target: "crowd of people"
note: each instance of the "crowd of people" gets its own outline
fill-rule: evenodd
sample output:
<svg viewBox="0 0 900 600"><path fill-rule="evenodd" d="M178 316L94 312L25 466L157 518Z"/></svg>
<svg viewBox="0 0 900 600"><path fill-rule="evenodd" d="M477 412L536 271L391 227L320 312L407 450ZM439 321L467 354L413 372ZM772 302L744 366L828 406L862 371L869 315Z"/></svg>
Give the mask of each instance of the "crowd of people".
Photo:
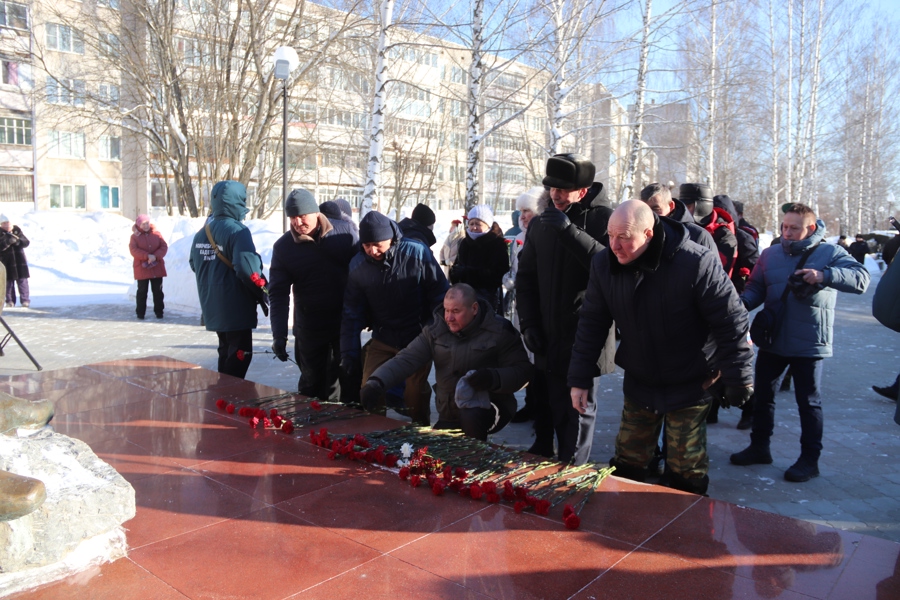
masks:
<svg viewBox="0 0 900 600"><path fill-rule="evenodd" d="M624 370L624 405L612 460L618 475L641 481L656 473L664 485L703 495L708 489L707 423L716 422L719 407L743 409L739 429L751 429L750 446L730 457L735 466L771 462L775 391L786 368L791 370L801 422L800 457L784 474L792 482L817 477L823 426L821 392L822 360L831 354L836 291L864 293L870 274L844 248L825 242L825 225L807 205L785 203L779 241L760 252L758 231L743 219L743 205L701 183L682 183L675 198L669 185L654 183L642 189L639 198L613 208L590 160L575 153L549 157L541 187L525 191L517 200L514 228L504 234L488 205L475 205L451 230L435 258L434 213L422 203L399 223L376 211L367 212L356 227L348 205L317 201L309 191L297 188L284 201L291 228L274 244L269 280L242 219L247 210L245 186L233 181L218 182L211 193L212 216L194 238L191 254L206 328L219 336L219 371L243 378L252 359L251 332L257 323L257 306L271 310L272 351L281 361L288 361L288 321L293 303L293 352L300 370L298 390L305 395L357 405L379 415L391 407L418 424L453 430L483 440L512 421L535 421L532 453L582 465L590 458L596 410L595 379L619 367ZM135 226L135 277L152 285L166 248L151 245L153 228L139 218ZM770 320L750 319L748 311L763 305ZM156 315L162 316L162 291L153 286ZM525 387L525 406L518 411L514 393ZM147 284L136 308L142 318ZM427 380L433 365L436 376L433 391ZM430 413L432 390L435 394L436 419ZM363 345L362 331L371 330L371 338Z"/></svg>

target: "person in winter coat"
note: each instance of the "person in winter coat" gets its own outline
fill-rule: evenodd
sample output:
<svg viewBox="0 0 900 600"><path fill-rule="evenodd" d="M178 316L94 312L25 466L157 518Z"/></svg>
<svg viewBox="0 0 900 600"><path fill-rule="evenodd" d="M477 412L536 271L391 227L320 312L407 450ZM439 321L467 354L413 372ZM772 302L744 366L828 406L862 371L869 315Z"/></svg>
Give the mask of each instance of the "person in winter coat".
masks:
<svg viewBox="0 0 900 600"><path fill-rule="evenodd" d="M451 226L440 252L440 265L445 267L445 274L449 272L449 268L455 263L458 253L458 246L460 242L465 236L465 229L462 224L462 220L455 219L451 222Z"/></svg>
<svg viewBox="0 0 900 600"><path fill-rule="evenodd" d="M479 298L471 286L460 283L452 286L446 293L442 305L435 309L433 322L401 352L380 366L371 374L361 392L364 405L375 404L384 391L433 361L436 375L435 389L439 423L444 428L460 428L468 436L483 440L508 424L515 411L516 403L513 394L527 384L532 369L519 334L508 320L496 314L484 299Z"/></svg>
<svg viewBox="0 0 900 600"><path fill-rule="evenodd" d="M586 157L576 154L561 154L548 158L543 184L550 188L546 206L540 206L541 215L532 219L519 257L516 281L518 315L525 346L535 354L535 368L544 375L558 446L559 461L582 464L589 459L594 427L595 404L583 413L575 411L571 403L566 379L578 318L588 281L591 258L605 247L607 222L611 213L603 185L594 181L595 167ZM548 457L553 455L552 443L549 447L533 445L528 451ZM603 359L608 362L611 357L608 351Z"/></svg>
<svg viewBox="0 0 900 600"><path fill-rule="evenodd" d="M609 220L609 248L592 257L590 280L580 313L568 376L573 407L580 412L588 409L597 359L603 349L603 340L614 320L622 336L614 361L624 369L624 406L612 464L618 475L641 481L646 477L663 420L666 424L668 486L684 491L705 495L709 484L705 417L708 409L706 389L720 376L724 380L726 397L739 406L752 394L752 352L747 341L748 314L715 255L689 240L685 226L655 214L643 203L637 200L621 203ZM710 354L707 339L713 337L715 352Z"/></svg>
<svg viewBox="0 0 900 600"><path fill-rule="evenodd" d="M6 269L6 307L13 307L16 303L16 286L18 286L20 304L26 308L30 306L30 293L28 280L30 276L28 265L24 250L30 243L18 225L13 226L6 215L0 215L0 260Z"/></svg>
<svg viewBox="0 0 900 600"><path fill-rule="evenodd" d="M854 242L849 246L848 251L850 255L860 263L864 265L866 256L870 250L867 242L861 234L857 234Z"/></svg>
<svg viewBox="0 0 900 600"><path fill-rule="evenodd" d="M517 208L511 214L511 219L513 226L508 229L504 232L504 237L514 237L518 235L523 232L519 221L521 214L521 210Z"/></svg>
<svg viewBox="0 0 900 600"><path fill-rule="evenodd" d="M771 464L770 440L774 430L775 394L781 374L789 367L792 373L801 425L801 456L784 474L786 481L803 482L819 475L818 462L822 448L823 416L820 386L824 359L832 355L834 309L838 290L862 295L866 291L869 281L869 272L842 248L825 242L825 225L808 206L797 203L787 205L781 228L781 243L763 250L741 297L748 311L762 304L780 311L780 325L769 348L759 350L755 368L756 391L750 446L730 457L732 463L738 465ZM809 253L803 268L798 270L797 265L805 253ZM786 287L791 290L783 304L781 298Z"/></svg>
<svg viewBox="0 0 900 600"><path fill-rule="evenodd" d="M450 269L449 278L451 283L468 283L484 298L488 301L495 312L500 312L500 294L503 277L509 270L509 251L502 231L494 219L490 207L486 205L476 205L469 211L466 235L459 243L457 259Z"/></svg>
<svg viewBox="0 0 900 600"><path fill-rule="evenodd" d="M436 217L433 211L427 205L419 203L413 210L410 217L405 218L398 223L398 225L403 233L405 239L412 240L418 240L430 248L436 243L436 239L432 230L436 221Z"/></svg>
<svg viewBox="0 0 900 600"><path fill-rule="evenodd" d="M758 240L749 232L737 225L741 219L734 204L729 196L723 194L714 196L713 201L714 208L720 209L726 212L736 226L734 232L737 244L737 256L732 273L731 278L739 294L743 292L746 282L759 257Z"/></svg>
<svg viewBox="0 0 900 600"><path fill-rule="evenodd" d="M360 250L351 261L343 305L341 329L341 371L355 383L357 388L381 365L397 354L410 343L433 318L433 311L442 302L448 283L431 251L420 242L405 239L397 223L378 212L369 211L359 223ZM409 415L416 424L430 425L430 405L431 389L428 383L429 363L407 377L404 398ZM367 407L372 413L385 414L383 395L376 403ZM365 327L372 329L372 339L361 349L360 334Z"/></svg>
<svg viewBox="0 0 900 600"><path fill-rule="evenodd" d="M690 239L696 243L717 253L717 249L711 235L702 227L695 222L692 215L681 201L672 198L671 191L667 184L652 183L641 190L640 199L647 204L656 215L668 217L685 225Z"/></svg>
<svg viewBox="0 0 900 600"><path fill-rule="evenodd" d="M735 232L736 224L733 217L725 210L715 207L711 189L708 185L700 183L685 183L679 187L679 199L685 204L692 215L696 223L703 227L710 233L717 248L724 269L728 276L732 277L738 255L738 245Z"/></svg>
<svg viewBox="0 0 900 600"><path fill-rule="evenodd" d="M237 181L219 181L213 187L210 200L211 214L204 227L194 236L189 262L196 278L200 303L207 331L216 331L218 339L218 372L244 379L252 359L252 331L257 325L257 304L268 316L268 303L261 258L257 252L249 229L241 223L247 212L245 186Z"/></svg>
<svg viewBox="0 0 900 600"><path fill-rule="evenodd" d="M150 216L143 214L138 216L132 229L133 231L129 245L130 252L134 259L133 264L134 277L137 282L136 303L136 317L144 320L147 306L148 285L152 291L153 307L157 319L162 319L164 315L164 295L162 287L163 279L167 274L164 259L168 249L165 239L150 221Z"/></svg>
<svg viewBox="0 0 900 600"><path fill-rule="evenodd" d="M294 189L284 203L284 210L290 221L290 229L274 243L270 270L269 297L273 340L272 349L278 360L287 361L288 316L292 297L294 306L293 317L294 352L300 371L298 392L309 397L352 403L358 400L358 386L339 376L340 350L340 328L343 300L350 262L358 251L358 237L351 224L342 219L338 206L333 202L322 203L323 209L337 215L329 219L319 208L312 193L305 189Z"/></svg>

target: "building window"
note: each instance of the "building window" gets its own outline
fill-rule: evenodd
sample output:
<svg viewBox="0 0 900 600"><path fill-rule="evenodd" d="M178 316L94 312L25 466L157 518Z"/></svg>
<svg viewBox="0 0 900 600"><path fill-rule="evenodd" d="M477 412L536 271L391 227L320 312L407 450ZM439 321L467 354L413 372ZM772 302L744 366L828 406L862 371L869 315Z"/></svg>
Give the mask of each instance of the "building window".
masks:
<svg viewBox="0 0 900 600"><path fill-rule="evenodd" d="M100 84L99 89L99 101L103 107L117 107L119 103L119 86L110 84Z"/></svg>
<svg viewBox="0 0 900 600"><path fill-rule="evenodd" d="M85 209L86 186L82 185L70 185L50 184L50 204L51 208L70 208Z"/></svg>
<svg viewBox="0 0 900 600"><path fill-rule="evenodd" d="M68 79L58 80L49 76L46 83L46 98L48 103L75 106L84 106L85 96L85 84L84 80L72 80Z"/></svg>
<svg viewBox="0 0 900 600"><path fill-rule="evenodd" d="M100 148L99 157L101 160L114 161L121 161L121 145L119 137L101 136L100 139Z"/></svg>
<svg viewBox="0 0 900 600"><path fill-rule="evenodd" d="M115 10L119 10L119 0L98 0L98 5L107 7Z"/></svg>
<svg viewBox="0 0 900 600"><path fill-rule="evenodd" d="M0 64L0 76L2 76L2 83L7 85L18 86L19 84L19 63L14 62L12 61L2 60L2 64Z"/></svg>
<svg viewBox="0 0 900 600"><path fill-rule="evenodd" d="M52 158L64 158L85 159L85 137L84 133L77 133L54 130L50 132L50 145L48 151L48 155Z"/></svg>
<svg viewBox="0 0 900 600"><path fill-rule="evenodd" d="M112 58L117 57L119 53L120 43L118 38L115 34L109 33L99 33L99 46L101 55Z"/></svg>
<svg viewBox="0 0 900 600"><path fill-rule="evenodd" d="M9 144L30 146L32 143L32 122L28 119L6 118L0 118L0 144Z"/></svg>
<svg viewBox="0 0 900 600"><path fill-rule="evenodd" d="M119 209L119 188L114 186L100 186L100 200L101 208L106 209Z"/></svg>
<svg viewBox="0 0 900 600"><path fill-rule="evenodd" d="M84 54L84 39L82 31L64 25L49 23L46 26L46 44L49 49L80 54Z"/></svg>
<svg viewBox="0 0 900 600"><path fill-rule="evenodd" d="M27 5L0 0L0 26L16 29L24 30L28 30L28 16Z"/></svg>

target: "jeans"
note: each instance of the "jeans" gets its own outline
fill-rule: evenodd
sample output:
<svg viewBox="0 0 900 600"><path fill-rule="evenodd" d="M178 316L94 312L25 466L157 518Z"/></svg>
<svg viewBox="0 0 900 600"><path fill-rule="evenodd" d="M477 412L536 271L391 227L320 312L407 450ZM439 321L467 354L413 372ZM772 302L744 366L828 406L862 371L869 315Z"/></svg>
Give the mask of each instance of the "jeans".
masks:
<svg viewBox="0 0 900 600"><path fill-rule="evenodd" d="M820 391L823 363L822 358L802 357L784 357L760 349L757 359L755 370L755 394L751 440L751 445L767 448L774 429L775 395L778 390L779 380L786 368L790 367L794 381L795 395L801 422L801 456L813 460L818 460L822 449L823 419Z"/></svg>

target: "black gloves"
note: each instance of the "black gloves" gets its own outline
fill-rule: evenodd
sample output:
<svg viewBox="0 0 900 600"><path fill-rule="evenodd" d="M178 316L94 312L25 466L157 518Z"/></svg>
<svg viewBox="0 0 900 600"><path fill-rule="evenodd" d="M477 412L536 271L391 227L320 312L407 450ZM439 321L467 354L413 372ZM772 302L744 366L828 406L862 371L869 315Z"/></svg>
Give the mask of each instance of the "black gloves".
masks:
<svg viewBox="0 0 900 600"><path fill-rule="evenodd" d="M523 332L523 341L528 349L535 354L542 355L545 353L546 347L545 339L539 327L531 327Z"/></svg>
<svg viewBox="0 0 900 600"><path fill-rule="evenodd" d="M347 356L343 356L339 366L340 371L344 376L353 380L358 380L361 376L361 366L358 358Z"/></svg>
<svg viewBox="0 0 900 600"><path fill-rule="evenodd" d="M540 216L540 222L547 227L559 233L571 223L565 213L550 205L543 212Z"/></svg>
<svg viewBox="0 0 900 600"><path fill-rule="evenodd" d="M726 385L724 388L724 393L720 398L720 405L724 408L741 408L753 395L754 391L752 386L738 386Z"/></svg>
<svg viewBox="0 0 900 600"><path fill-rule="evenodd" d="M286 350L286 346L287 338L275 338L273 342L272 347L273 352L278 359L283 362L287 361L289 357Z"/></svg>
<svg viewBox="0 0 900 600"><path fill-rule="evenodd" d="M363 407L370 412L374 412L379 405L384 394L384 387L382 382L376 378L370 378L360 390L360 400Z"/></svg>
<svg viewBox="0 0 900 600"><path fill-rule="evenodd" d="M492 370L487 368L483 368L475 371L473 374L465 378L471 388L477 391L483 390L488 391L493 387L494 379Z"/></svg>
<svg viewBox="0 0 900 600"><path fill-rule="evenodd" d="M449 278L452 283L458 283L462 282L466 275L468 269L466 266L455 263L449 268Z"/></svg>

